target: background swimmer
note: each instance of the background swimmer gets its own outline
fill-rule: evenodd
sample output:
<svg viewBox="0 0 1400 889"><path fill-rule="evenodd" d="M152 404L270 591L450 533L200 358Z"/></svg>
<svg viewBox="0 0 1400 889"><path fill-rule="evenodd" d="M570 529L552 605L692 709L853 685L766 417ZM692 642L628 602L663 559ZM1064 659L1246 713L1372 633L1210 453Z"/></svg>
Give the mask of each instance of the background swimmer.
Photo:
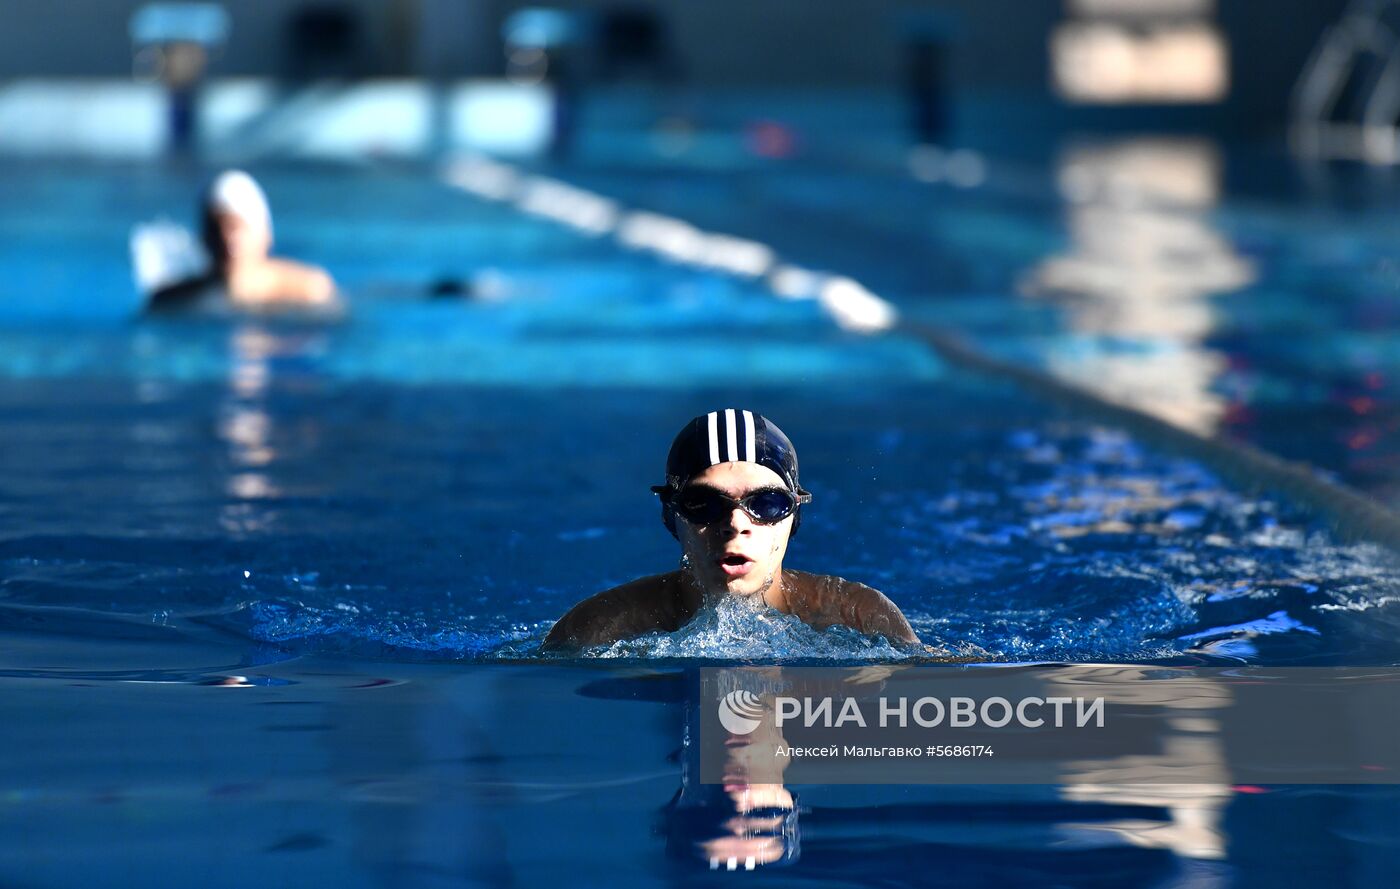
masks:
<svg viewBox="0 0 1400 889"><path fill-rule="evenodd" d="M603 645L655 631L672 632L687 624L702 608L732 595L795 616L818 629L841 625L894 641L915 643L919 641L900 609L878 590L842 578L784 569L782 562L791 536L800 524L800 506L812 498L798 483L798 463L792 443L770 420L749 411L729 409L697 417L680 430L668 455L666 484L652 488L661 499L664 524L683 546L682 568L674 572L643 578L597 594L575 606L548 632L544 647Z"/></svg>
<svg viewBox="0 0 1400 889"><path fill-rule="evenodd" d="M250 175L234 169L218 175L206 191L202 204L200 239L208 255L207 267L197 274L153 290L147 309L156 310L187 308L212 300L227 301L229 307L248 310L275 308L333 308L339 305L334 282L327 272L319 267L270 256L273 238L270 210L262 189Z"/></svg>

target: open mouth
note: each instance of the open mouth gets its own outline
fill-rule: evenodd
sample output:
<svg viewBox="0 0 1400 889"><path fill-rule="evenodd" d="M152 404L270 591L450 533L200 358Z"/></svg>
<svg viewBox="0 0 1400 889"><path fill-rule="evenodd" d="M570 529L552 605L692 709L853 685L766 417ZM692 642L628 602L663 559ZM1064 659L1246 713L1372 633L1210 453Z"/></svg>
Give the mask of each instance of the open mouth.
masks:
<svg viewBox="0 0 1400 889"><path fill-rule="evenodd" d="M747 574L751 569L754 563L749 557L738 554L725 554L716 562L728 577L739 577Z"/></svg>

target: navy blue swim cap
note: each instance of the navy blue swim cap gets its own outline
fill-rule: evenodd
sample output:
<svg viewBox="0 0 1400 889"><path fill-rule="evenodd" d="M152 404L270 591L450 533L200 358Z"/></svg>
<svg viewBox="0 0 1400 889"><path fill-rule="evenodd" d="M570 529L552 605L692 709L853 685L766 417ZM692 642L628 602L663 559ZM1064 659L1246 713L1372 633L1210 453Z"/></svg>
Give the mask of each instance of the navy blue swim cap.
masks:
<svg viewBox="0 0 1400 889"><path fill-rule="evenodd" d="M768 468L777 474L794 494L806 498L811 496L799 484L797 455L791 441L773 422L748 410L728 409L702 415L687 423L673 441L666 463L666 483L651 489L662 498L663 520L671 534L676 535L674 511L670 507L670 497L683 488L690 479L714 465L727 462L753 462ZM796 531L800 521L800 507L794 515L792 533Z"/></svg>

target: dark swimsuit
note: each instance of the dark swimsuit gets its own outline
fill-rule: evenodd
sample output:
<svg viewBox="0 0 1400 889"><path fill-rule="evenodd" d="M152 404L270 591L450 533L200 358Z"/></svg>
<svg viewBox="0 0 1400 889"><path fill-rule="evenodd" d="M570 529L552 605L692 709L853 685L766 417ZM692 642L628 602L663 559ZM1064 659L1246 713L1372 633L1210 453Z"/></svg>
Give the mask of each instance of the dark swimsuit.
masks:
<svg viewBox="0 0 1400 889"><path fill-rule="evenodd" d="M146 312L153 313L177 312L184 313L217 314L226 313L229 309L226 289L221 279L213 274L206 273L156 290L150 296L146 304Z"/></svg>

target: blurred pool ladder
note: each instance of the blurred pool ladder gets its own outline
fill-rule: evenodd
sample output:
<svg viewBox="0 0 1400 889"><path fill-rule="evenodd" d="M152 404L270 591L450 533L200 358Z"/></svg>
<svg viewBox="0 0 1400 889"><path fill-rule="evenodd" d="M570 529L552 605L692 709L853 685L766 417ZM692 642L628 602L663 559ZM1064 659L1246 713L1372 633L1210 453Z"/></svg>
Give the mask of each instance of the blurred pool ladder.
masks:
<svg viewBox="0 0 1400 889"><path fill-rule="evenodd" d="M1400 165L1400 0L1353 0L1340 21L1326 29L1302 71L1291 98L1289 143L1296 152L1309 158L1354 160L1379 165Z"/></svg>

